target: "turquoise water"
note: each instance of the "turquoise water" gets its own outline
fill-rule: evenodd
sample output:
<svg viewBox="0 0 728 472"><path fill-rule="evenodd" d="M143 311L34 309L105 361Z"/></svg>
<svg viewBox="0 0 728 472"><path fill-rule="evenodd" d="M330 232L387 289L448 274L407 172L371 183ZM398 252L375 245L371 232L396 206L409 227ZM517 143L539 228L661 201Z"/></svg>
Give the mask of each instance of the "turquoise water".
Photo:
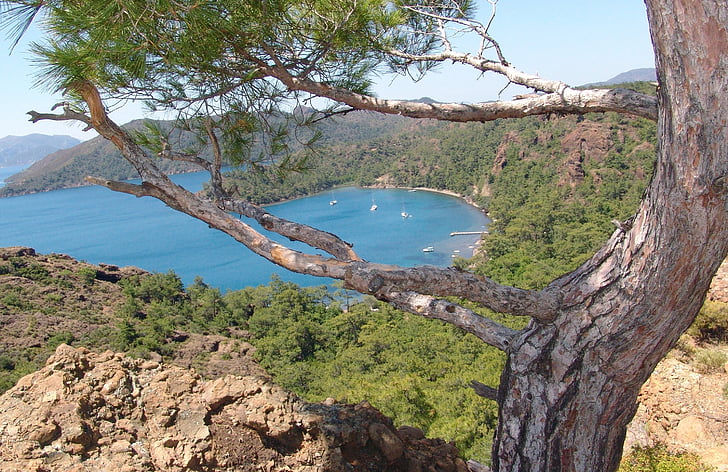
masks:
<svg viewBox="0 0 728 472"><path fill-rule="evenodd" d="M42 253L62 253L94 264L105 263L122 266L133 265L149 271L162 272L173 270L189 285L198 274L209 284L226 290L268 283L272 274L303 285L319 285L331 281L292 273L276 266L251 252L228 236L193 218L170 209L157 200L116 193L100 187L84 187L18 197L0 199L0 246L29 246ZM363 189L351 187L270 206L269 211L278 216L309 224L337 234L354 245L354 249L366 260L407 266L426 265L450 266L453 255L470 256L477 236L448 236L452 231L482 231L489 222L482 212L453 197L432 192L385 189ZM178 183L193 191L201 188L205 173L174 176ZM433 246L433 252L422 252L426 246ZM369 210L374 202L379 208L375 211ZM408 218L401 217L402 211L410 214ZM290 244L287 240L277 237L280 242Z"/></svg>

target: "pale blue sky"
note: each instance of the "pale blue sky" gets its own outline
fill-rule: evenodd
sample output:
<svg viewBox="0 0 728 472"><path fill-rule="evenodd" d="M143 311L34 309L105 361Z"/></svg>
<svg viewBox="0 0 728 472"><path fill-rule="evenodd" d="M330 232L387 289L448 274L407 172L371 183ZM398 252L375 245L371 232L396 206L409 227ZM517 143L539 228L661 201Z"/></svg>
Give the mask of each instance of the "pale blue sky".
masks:
<svg viewBox="0 0 728 472"><path fill-rule="evenodd" d="M573 85L602 81L629 70L654 66L653 51L649 36L644 3L639 0L500 0L497 6L498 14L490 32L500 43L507 60L525 72L536 73L545 78L561 80ZM83 133L80 126L64 123L42 122L35 125L27 121L27 110L46 111L62 97L31 88L34 70L24 41L9 55L10 42L0 36L0 102L4 106L0 118L0 136L37 133L71 135L83 140L93 137L95 133ZM375 91L382 98L414 99L427 96L442 102L476 102L496 99L505 82L493 75L480 76L464 66L449 65L433 73L426 79L415 84L404 78L382 78ZM140 107L130 105L115 114L114 118L122 124L143 116ZM490 6L484 1L483 13L490 12ZM520 92L514 88L509 88L504 95Z"/></svg>

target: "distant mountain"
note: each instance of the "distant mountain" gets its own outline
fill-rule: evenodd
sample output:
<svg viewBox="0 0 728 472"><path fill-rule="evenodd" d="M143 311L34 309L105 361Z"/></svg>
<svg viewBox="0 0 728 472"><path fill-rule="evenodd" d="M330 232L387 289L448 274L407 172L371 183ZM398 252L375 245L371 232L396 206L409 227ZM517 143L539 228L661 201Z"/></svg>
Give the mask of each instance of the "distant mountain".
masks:
<svg viewBox="0 0 728 472"><path fill-rule="evenodd" d="M69 136L61 135L53 135L31 134L26 136L7 136L0 139L0 167L23 165L31 164L58 150L70 148L80 143L80 140Z"/></svg>
<svg viewBox="0 0 728 472"><path fill-rule="evenodd" d="M112 142L100 136L81 143L76 139L76 146L52 152L23 171L8 178L6 186L0 188L0 196L11 196L88 185L84 178L89 175L103 177L114 180L123 180L138 177L133 167L122 156ZM161 160L158 164L162 170L170 174L186 172L200 169L184 162ZM136 120L123 126L128 129L139 130L143 128L143 120ZM183 148L191 144L191 138L184 143Z"/></svg>
<svg viewBox="0 0 728 472"><path fill-rule="evenodd" d="M135 170L121 155L117 148L110 141L98 136L68 149L59 150L48 155L25 170L8 178L6 186L0 188L0 197L27 194L86 185L85 176L89 175L98 176L114 180L124 180L138 176ZM383 116L370 112L359 111L321 124L323 135L320 143L328 145L366 141L394 133L412 125L412 120L399 116ZM159 160L156 164L164 171L171 174L201 170L191 164L177 161ZM195 147L195 139L191 133L181 132L179 136L179 149ZM127 129L142 130L144 120L135 120L123 126ZM172 122L158 121L159 126L171 126ZM211 151L207 149L202 152L204 157L210 157Z"/></svg>
<svg viewBox="0 0 728 472"><path fill-rule="evenodd" d="M657 80L655 68L640 68L631 70L621 73L607 81L589 84L591 86L612 85L635 82L652 82Z"/></svg>

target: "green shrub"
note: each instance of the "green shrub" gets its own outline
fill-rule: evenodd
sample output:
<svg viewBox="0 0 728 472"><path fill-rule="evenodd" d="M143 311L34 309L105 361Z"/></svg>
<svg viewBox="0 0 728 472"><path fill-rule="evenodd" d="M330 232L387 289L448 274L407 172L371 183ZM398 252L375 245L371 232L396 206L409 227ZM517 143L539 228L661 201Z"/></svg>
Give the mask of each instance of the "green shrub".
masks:
<svg viewBox="0 0 728 472"><path fill-rule="evenodd" d="M661 443L651 447L637 447L627 456L623 460L617 472L712 472L714 469L701 463L699 456L689 453L673 453L669 452L666 446Z"/></svg>
<svg viewBox="0 0 728 472"><path fill-rule="evenodd" d="M692 325L687 332L699 342L728 342L728 303L706 300L703 306Z"/></svg>
<svg viewBox="0 0 728 472"><path fill-rule="evenodd" d="M13 292L9 292L4 295L0 301L3 304L8 307L14 307L21 310L28 310L32 308L32 304L25 299L20 294Z"/></svg>
<svg viewBox="0 0 728 472"><path fill-rule="evenodd" d="M695 366L700 373L707 374L721 371L728 360L728 355L721 351L714 349L703 349L698 351L694 358L694 362Z"/></svg>
<svg viewBox="0 0 728 472"><path fill-rule="evenodd" d="M11 371L15 369L15 361L11 358L7 356L0 356L0 370Z"/></svg>
<svg viewBox="0 0 728 472"><path fill-rule="evenodd" d="M75 336L71 333L66 331L54 332L48 339L47 342L47 347L54 349L61 344L70 344L75 340Z"/></svg>
<svg viewBox="0 0 728 472"><path fill-rule="evenodd" d="M15 275L29 279L38 282L50 282L51 280L50 273L46 268L39 264L35 263L30 263L32 264L17 267L15 271Z"/></svg>
<svg viewBox="0 0 728 472"><path fill-rule="evenodd" d="M84 284L88 286L92 285L96 279L97 275L97 271L90 267L82 267L77 272L81 280Z"/></svg>

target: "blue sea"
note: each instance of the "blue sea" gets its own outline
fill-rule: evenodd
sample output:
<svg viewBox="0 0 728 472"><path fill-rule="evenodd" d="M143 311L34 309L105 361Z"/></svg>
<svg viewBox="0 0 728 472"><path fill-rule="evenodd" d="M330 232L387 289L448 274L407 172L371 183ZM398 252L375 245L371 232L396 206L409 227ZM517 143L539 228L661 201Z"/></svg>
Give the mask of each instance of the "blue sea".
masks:
<svg viewBox="0 0 728 472"><path fill-rule="evenodd" d="M5 184L5 180L11 176L15 174L20 172L30 166L26 164L27 165L18 165L12 166L0 167L0 187L3 187Z"/></svg>
<svg viewBox="0 0 728 472"><path fill-rule="evenodd" d="M24 196L0 199L0 247L29 245L41 253L62 253L94 264L103 263L125 266L136 266L152 272L175 271L187 285L198 275L207 283L223 290L232 290L269 283L272 274L304 286L328 284L331 280L291 273L254 254L228 236L193 218L173 210L153 198L138 198L99 187L84 187ZM360 256L369 261L407 266L426 265L449 266L454 255L469 257L479 236L449 236L453 231L484 231L489 221L482 212L457 198L433 192L392 189L367 189L347 187L304 198L269 206L267 210L278 216L308 224L333 233L352 243ZM174 176L176 182L193 191L200 189L208 174L196 173ZM270 236L283 243L292 244L287 239ZM424 247L432 247L432 252L423 252ZM292 245L303 250L304 245Z"/></svg>

